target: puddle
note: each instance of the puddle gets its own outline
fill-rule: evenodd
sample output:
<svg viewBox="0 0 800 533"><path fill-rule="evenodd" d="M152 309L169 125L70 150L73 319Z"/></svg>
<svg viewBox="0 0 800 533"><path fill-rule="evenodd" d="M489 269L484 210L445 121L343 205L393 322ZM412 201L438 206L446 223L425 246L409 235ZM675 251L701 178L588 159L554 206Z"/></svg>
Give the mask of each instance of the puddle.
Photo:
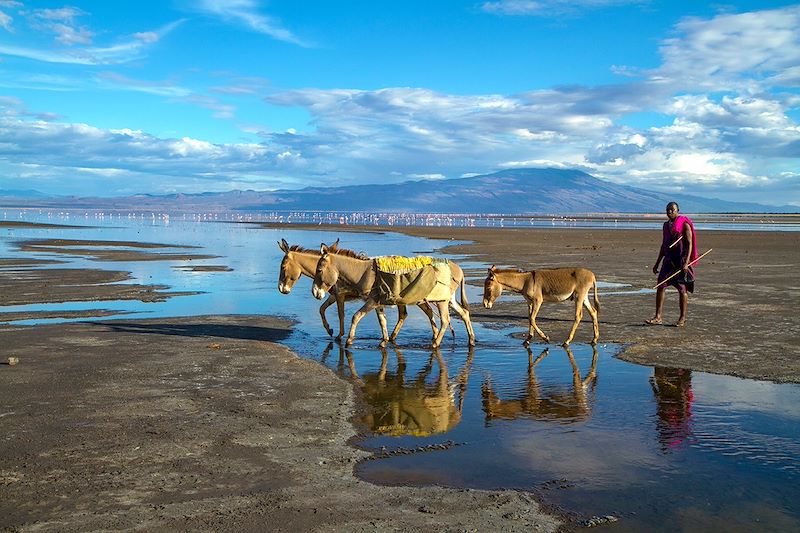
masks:
<svg viewBox="0 0 800 533"><path fill-rule="evenodd" d="M508 488L528 490L582 518L612 515L622 519L611 526L618 530L798 530L800 519L800 385L759 382L676 369L636 366L614 358L620 346L575 344L569 352L559 346L537 344L526 350L517 336L524 328L500 322L475 325L479 345L468 350L461 320L453 316L454 340L448 332L440 352L431 352L428 319L414 306L398 339L399 348L378 348L379 328L373 314L362 321L352 350L330 342L319 321L319 302L311 296L309 279L300 280L290 295L282 295L276 290L281 254L276 242L281 239L313 249L342 236L342 246L376 255L426 253L447 244L394 234L308 232L206 222L133 216L89 219L94 227L66 229L5 228L0 236L0 257L33 259L45 256L17 251L14 242L35 238L55 238L133 241L202 246L197 252L218 255L216 259L153 261L104 261L64 255L62 267L132 271L131 283L168 284L170 292L199 291L203 293L150 303L116 300L100 305L145 318L202 314L276 314L297 319L297 327L286 343L297 353L321 363L362 389L365 411L356 415L366 436L359 445L375 452L376 459L362 462L356 474L375 483L434 484L468 488ZM97 309L98 302L2 307L0 311ZM602 293L624 298L642 289L608 283ZM68 219L43 216L41 221L80 224L85 217ZM468 298L474 307L480 300L481 287L469 286ZM481 272L488 266L455 258L464 267ZM396 310L386 310L390 329L395 324ZM338 327L334 307L327 314L334 329ZM348 303L347 317L358 307Z"/></svg>

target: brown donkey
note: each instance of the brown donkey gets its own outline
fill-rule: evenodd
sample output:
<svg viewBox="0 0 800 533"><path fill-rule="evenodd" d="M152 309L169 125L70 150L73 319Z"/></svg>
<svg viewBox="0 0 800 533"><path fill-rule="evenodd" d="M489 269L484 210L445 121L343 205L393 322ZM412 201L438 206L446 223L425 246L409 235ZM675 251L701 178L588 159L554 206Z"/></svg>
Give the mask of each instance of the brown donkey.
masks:
<svg viewBox="0 0 800 533"><path fill-rule="evenodd" d="M331 253L331 249L322 243L320 258L316 268L312 293L319 300L333 287L342 282L358 292L366 302L353 316L346 344L351 345L354 339L357 326L363 316L372 310L387 303L377 300L373 288L377 277L374 260L362 256ZM435 348L441 345L442 339L450 324L450 305L459 314L465 324L470 346L476 344L466 299L463 271L454 262L449 262L444 267L449 268L448 283L438 282L432 291L415 303L419 305L432 302L437 305L441 319L438 333L434 334L431 346ZM461 287L461 305L456 300L456 290ZM391 340L383 329L382 345Z"/></svg>
<svg viewBox="0 0 800 533"><path fill-rule="evenodd" d="M592 272L584 268L564 268L544 270L524 271L513 269L497 269L493 264L484 283L483 305L490 310L495 301L501 294L504 288L523 295L528 303L529 313L529 333L523 344L528 347L534 336L534 332L539 334L545 342L550 342L549 337L543 333L536 323L536 317L543 302L559 302L569 299L575 300L575 320L568 336L562 345L567 346L572 340L582 317L582 306L586 307L592 319L594 334L592 345L596 344L599 337L598 315L600 304L597 294L596 279ZM594 289L593 299L594 307L589 300L589 290Z"/></svg>
<svg viewBox="0 0 800 533"><path fill-rule="evenodd" d="M289 294L297 280L304 275L313 279L316 267L320 257L320 251L306 249L296 245L289 245L284 238L277 244L284 253L280 268L278 289L283 294ZM330 290L329 296L319 309L320 316L324 327L328 334L333 336L333 331L326 318L326 309L336 302L339 321L339 333L335 340L340 340L344 335L345 318L344 313L344 302L360 298L358 292L344 285L337 285ZM390 337L391 341L395 339L407 315L406 305L398 305L398 311L399 317ZM430 321L435 336L438 332L431 307L425 303L419 305ZM379 321L379 323L386 334L386 318L381 316L384 312L382 307L375 310ZM354 253L348 250L338 250L339 239L328 248L334 253L341 251L345 253Z"/></svg>

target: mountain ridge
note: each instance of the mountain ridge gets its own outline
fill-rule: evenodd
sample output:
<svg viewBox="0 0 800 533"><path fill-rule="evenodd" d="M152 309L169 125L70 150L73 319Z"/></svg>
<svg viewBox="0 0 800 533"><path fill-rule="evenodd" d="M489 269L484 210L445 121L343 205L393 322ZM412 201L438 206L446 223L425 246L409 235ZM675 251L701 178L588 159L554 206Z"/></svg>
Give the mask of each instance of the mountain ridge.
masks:
<svg viewBox="0 0 800 533"><path fill-rule="evenodd" d="M243 210L282 211L345 211L474 214L507 214L524 215L596 213L604 212L625 213L661 212L668 201L677 201L684 212L704 213L723 212L788 213L800 211L795 206L773 206L748 202L734 202L679 193L671 194L611 183L578 170L547 168L504 169L490 174L439 180L417 180L386 184L365 184L333 187L311 186L296 190L256 191L250 190L235 190L223 192L183 193L164 195L142 194L123 197L44 197L35 191L25 191L25 196L6 195L0 190L0 204L9 207L63 207L93 209L121 209L238 211Z"/></svg>

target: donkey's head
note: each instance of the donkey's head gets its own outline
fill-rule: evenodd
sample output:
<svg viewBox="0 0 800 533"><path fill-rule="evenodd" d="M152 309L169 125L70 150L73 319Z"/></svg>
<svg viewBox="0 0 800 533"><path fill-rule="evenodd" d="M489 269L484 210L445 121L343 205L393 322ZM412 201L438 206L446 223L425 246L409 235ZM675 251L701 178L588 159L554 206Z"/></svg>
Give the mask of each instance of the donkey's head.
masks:
<svg viewBox="0 0 800 533"><path fill-rule="evenodd" d="M281 263L279 278L279 291L284 294L288 294L292 291L293 286L302 275L313 277L313 274L308 263L309 255L313 255L318 252L306 249L296 245L291 247L283 238L278 243L279 247L285 254ZM339 239L328 247L333 253L338 249Z"/></svg>
<svg viewBox="0 0 800 533"><path fill-rule="evenodd" d="M278 243L279 247L285 254L282 260L280 268L278 289L283 294L289 294L293 286L302 275L302 269L300 264L296 259L293 252L284 238Z"/></svg>
<svg viewBox="0 0 800 533"><path fill-rule="evenodd" d="M321 255L317 264L312 289L312 293L315 298L320 299L337 283L339 277L339 273L333 260L334 250L323 243L320 248Z"/></svg>
<svg viewBox="0 0 800 533"><path fill-rule="evenodd" d="M498 281L496 276L497 272L495 265L492 265L488 270L488 275L484 282L483 304L486 309L491 309L496 299L501 295L503 288L502 284Z"/></svg>

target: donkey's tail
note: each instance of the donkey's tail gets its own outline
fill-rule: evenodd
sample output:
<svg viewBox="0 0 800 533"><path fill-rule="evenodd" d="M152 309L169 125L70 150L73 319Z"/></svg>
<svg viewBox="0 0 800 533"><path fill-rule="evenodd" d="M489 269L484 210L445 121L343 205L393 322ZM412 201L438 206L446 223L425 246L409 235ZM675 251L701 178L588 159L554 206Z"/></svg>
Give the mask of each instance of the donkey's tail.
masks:
<svg viewBox="0 0 800 533"><path fill-rule="evenodd" d="M597 289L597 285L596 278L593 282L593 302L595 310L599 315L600 307L600 302L598 296Z"/></svg>
<svg viewBox="0 0 800 533"><path fill-rule="evenodd" d="M462 272L462 276L459 284L460 286L460 292L461 306L467 311L469 311L469 304L467 299L465 285L466 285L465 281L465 277Z"/></svg>

